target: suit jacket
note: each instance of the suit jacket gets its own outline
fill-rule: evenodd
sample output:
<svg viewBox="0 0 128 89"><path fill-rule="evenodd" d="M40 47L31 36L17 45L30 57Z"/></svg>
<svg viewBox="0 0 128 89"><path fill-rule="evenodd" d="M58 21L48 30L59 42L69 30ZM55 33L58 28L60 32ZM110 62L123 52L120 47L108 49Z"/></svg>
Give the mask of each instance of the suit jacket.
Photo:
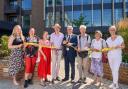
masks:
<svg viewBox="0 0 128 89"><path fill-rule="evenodd" d="M76 50L73 50L75 49L71 47L67 47L67 46L63 44L63 56L66 57L66 56L75 57L77 56L77 54ZM77 47L77 35L73 34L70 36L70 38L69 42L73 44L72 45L73 47ZM63 40L66 40L68 37L68 35L65 35ZM66 49L68 48L69 50Z"/></svg>

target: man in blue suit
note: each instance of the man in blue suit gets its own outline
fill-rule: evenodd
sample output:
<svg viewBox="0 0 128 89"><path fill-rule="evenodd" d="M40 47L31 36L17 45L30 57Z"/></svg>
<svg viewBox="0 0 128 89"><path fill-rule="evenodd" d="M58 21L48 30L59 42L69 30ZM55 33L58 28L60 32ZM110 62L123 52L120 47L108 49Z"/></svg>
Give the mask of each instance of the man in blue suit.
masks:
<svg viewBox="0 0 128 89"><path fill-rule="evenodd" d="M68 26L67 29L67 33L64 38L63 43L63 54L65 62L65 78L61 80L63 81L65 81L69 80L69 73L70 69L69 71L71 65L71 83L75 82L74 81L75 75L75 58L77 55L75 48L77 47L77 37L74 33L73 35L73 27L72 26Z"/></svg>

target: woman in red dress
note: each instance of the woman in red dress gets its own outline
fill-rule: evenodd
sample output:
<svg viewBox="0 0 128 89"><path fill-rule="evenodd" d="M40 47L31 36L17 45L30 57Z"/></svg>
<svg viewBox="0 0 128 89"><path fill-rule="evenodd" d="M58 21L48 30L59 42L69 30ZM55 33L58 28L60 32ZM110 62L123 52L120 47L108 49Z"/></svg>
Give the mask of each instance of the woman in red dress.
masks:
<svg viewBox="0 0 128 89"><path fill-rule="evenodd" d="M40 61L38 67L38 76L40 79L41 84L40 82L40 84L43 86L45 86L45 82L47 81L47 75L50 75L51 73L51 50L50 46L51 44L49 40L48 39L48 32L45 31L43 34L42 39L40 39L39 44L40 45L39 50L39 57ZM43 45L43 47L40 46Z"/></svg>

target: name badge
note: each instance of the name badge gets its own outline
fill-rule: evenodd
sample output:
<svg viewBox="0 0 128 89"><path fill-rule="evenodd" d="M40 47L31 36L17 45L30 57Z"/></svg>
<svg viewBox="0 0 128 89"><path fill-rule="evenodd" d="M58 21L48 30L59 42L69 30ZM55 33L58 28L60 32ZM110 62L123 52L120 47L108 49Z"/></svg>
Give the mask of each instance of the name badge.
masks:
<svg viewBox="0 0 128 89"><path fill-rule="evenodd" d="M67 51L69 51L69 48L66 48Z"/></svg>

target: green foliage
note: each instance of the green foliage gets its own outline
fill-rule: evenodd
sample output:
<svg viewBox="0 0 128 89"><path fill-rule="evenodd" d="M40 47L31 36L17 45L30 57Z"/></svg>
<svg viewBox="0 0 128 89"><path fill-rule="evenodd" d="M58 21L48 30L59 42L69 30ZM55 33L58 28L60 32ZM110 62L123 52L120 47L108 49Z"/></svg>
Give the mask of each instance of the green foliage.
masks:
<svg viewBox="0 0 128 89"><path fill-rule="evenodd" d="M121 24L122 26L123 27L118 27L119 31L118 29L118 34L122 36L124 40L125 45L125 49L123 51L123 62L124 62L128 63L128 27L127 26L123 26L125 23L122 21L123 24ZM119 22L121 23L121 21Z"/></svg>
<svg viewBox="0 0 128 89"><path fill-rule="evenodd" d="M4 57L9 55L10 51L8 48L8 39L9 37L5 35L3 35L0 40L1 40L0 55L0 57Z"/></svg>
<svg viewBox="0 0 128 89"><path fill-rule="evenodd" d="M85 21L85 17L81 14L79 18L78 19L74 19L72 23L77 27L80 27L80 25L87 25L88 23L88 21Z"/></svg>

